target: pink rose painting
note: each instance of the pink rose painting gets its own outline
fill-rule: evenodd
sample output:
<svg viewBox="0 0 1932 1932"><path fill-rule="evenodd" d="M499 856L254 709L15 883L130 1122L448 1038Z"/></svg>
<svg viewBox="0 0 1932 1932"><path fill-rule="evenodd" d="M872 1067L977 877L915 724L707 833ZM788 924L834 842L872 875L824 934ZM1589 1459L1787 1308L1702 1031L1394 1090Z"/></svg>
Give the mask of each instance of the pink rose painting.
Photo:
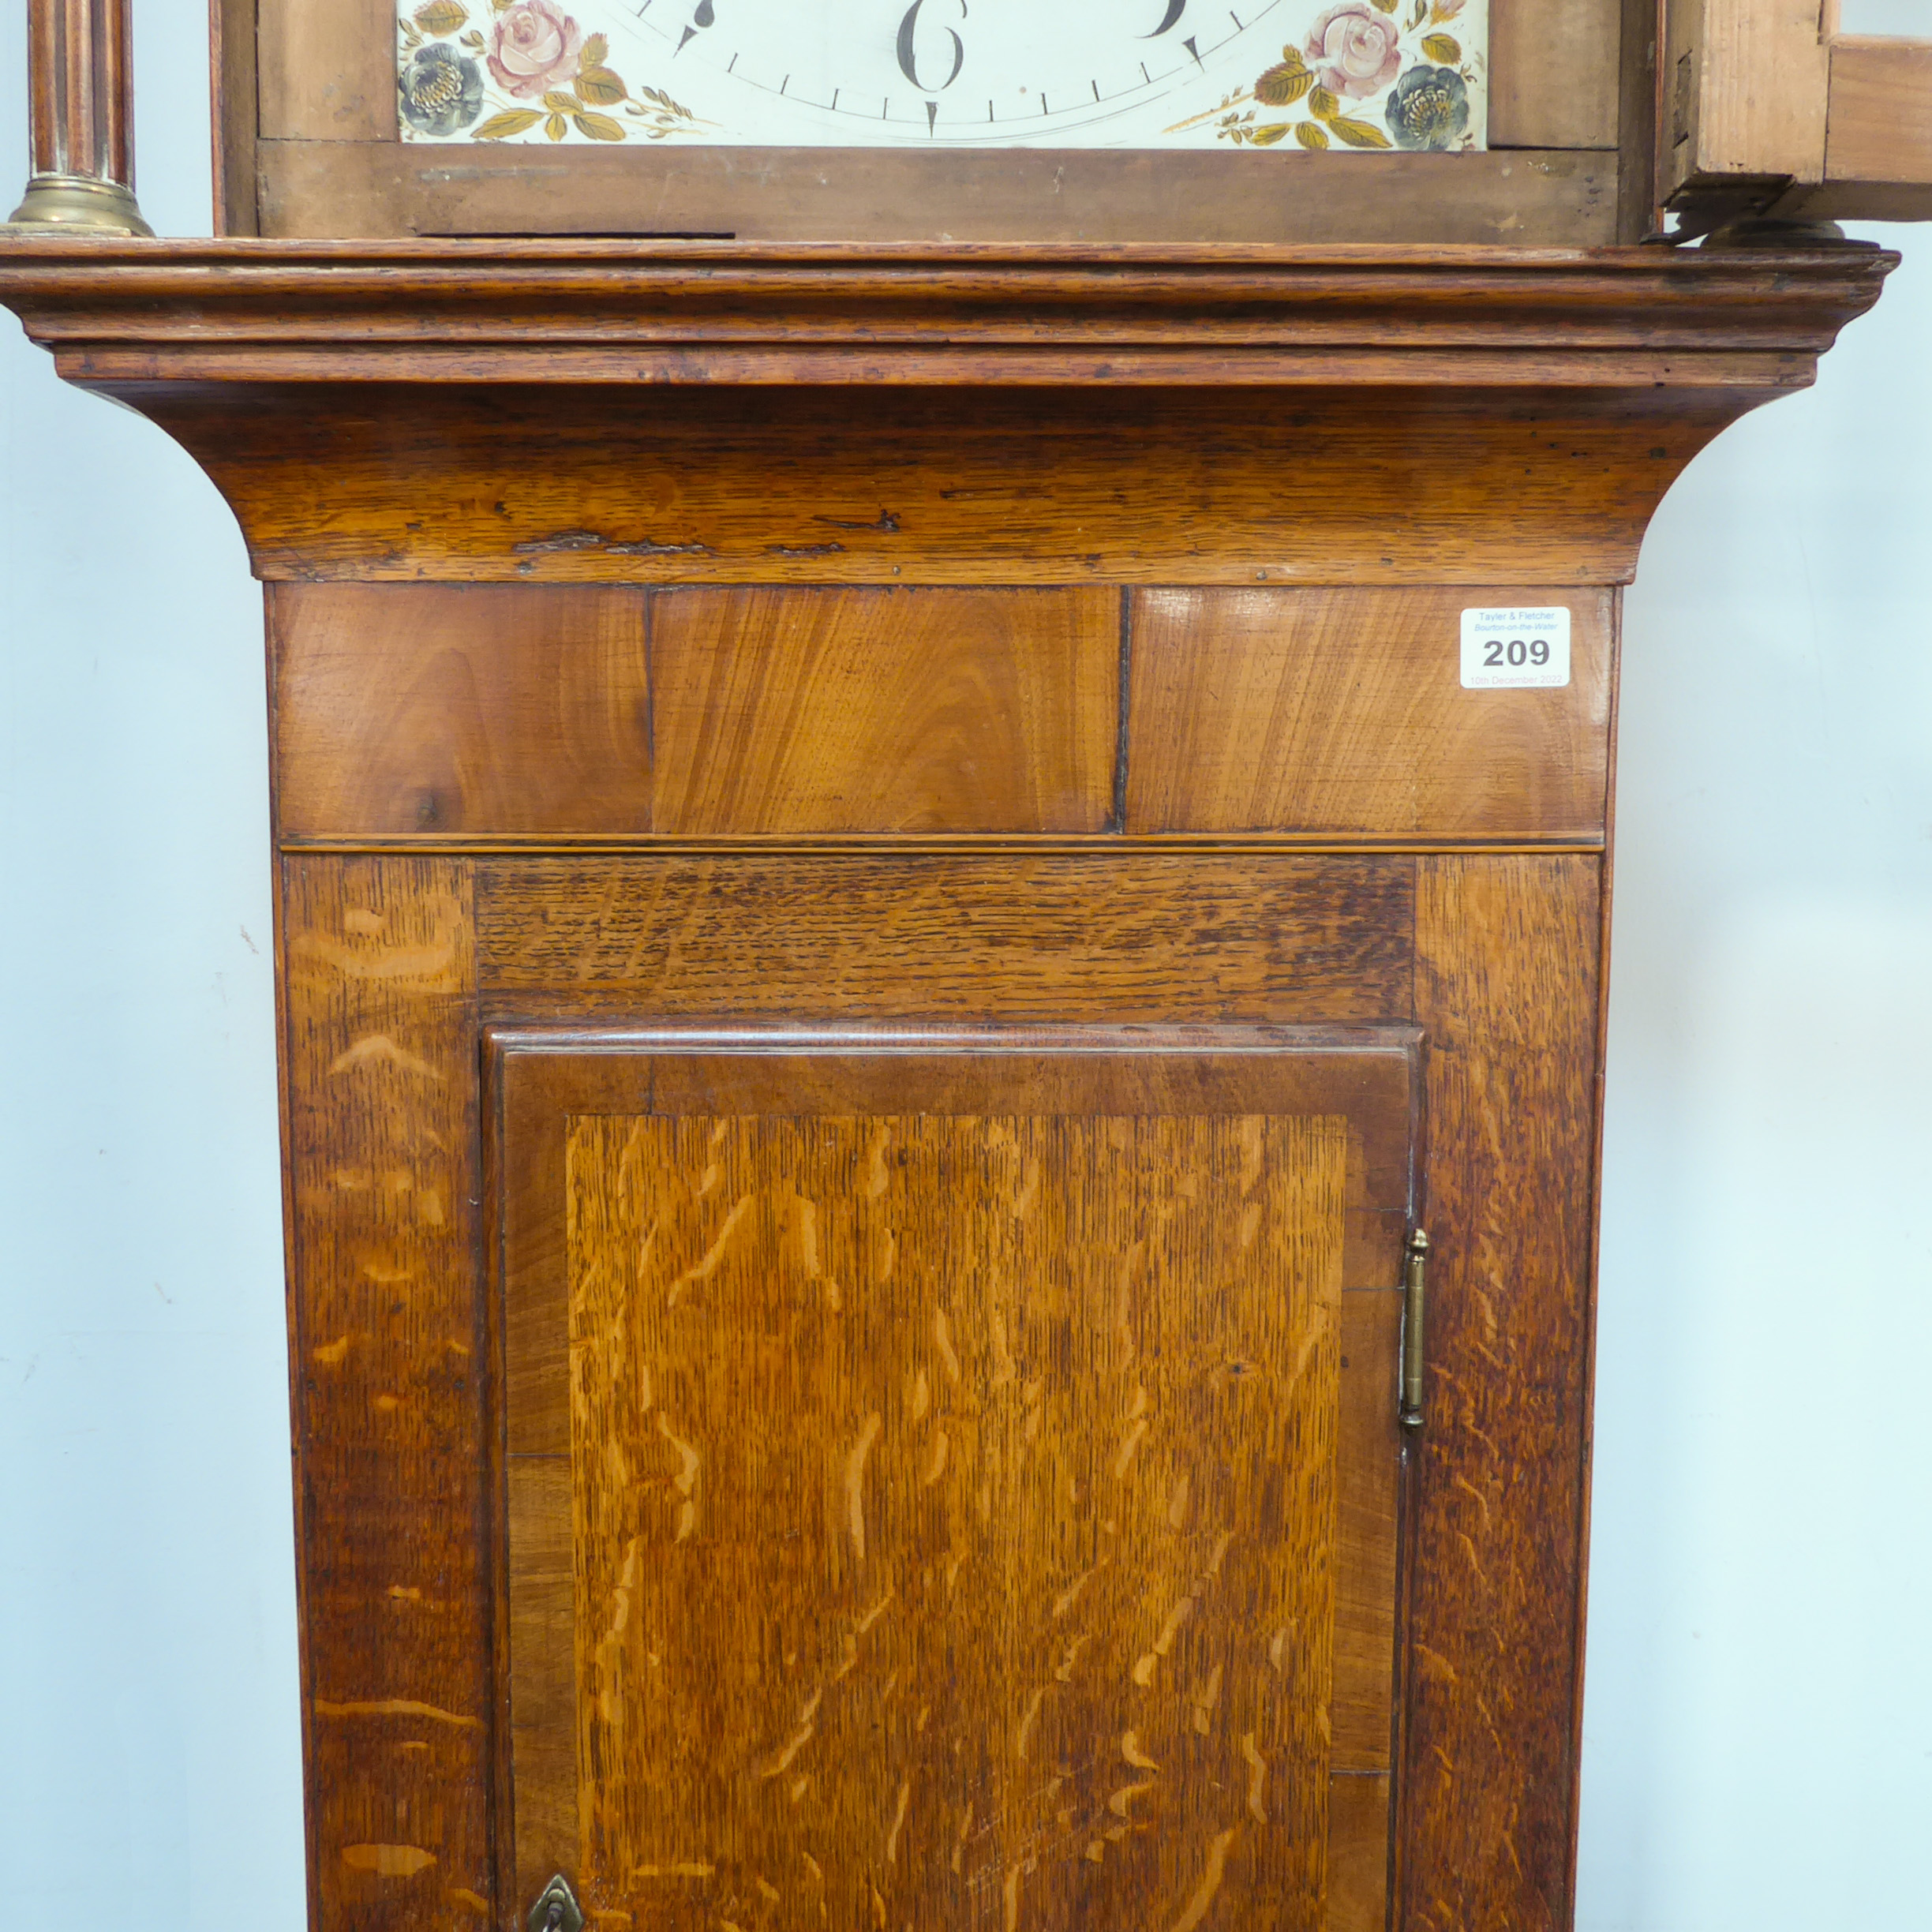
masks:
<svg viewBox="0 0 1932 1932"><path fill-rule="evenodd" d="M1380 92L1395 80L1401 64L1398 28L1362 0L1334 7L1316 17L1305 45L1306 58L1318 74L1320 84L1340 97L1364 99Z"/></svg>
<svg viewBox="0 0 1932 1932"><path fill-rule="evenodd" d="M549 0L517 0L495 18L487 63L492 78L514 98L534 100L550 89L567 87L578 75L582 62L582 33L576 21Z"/></svg>

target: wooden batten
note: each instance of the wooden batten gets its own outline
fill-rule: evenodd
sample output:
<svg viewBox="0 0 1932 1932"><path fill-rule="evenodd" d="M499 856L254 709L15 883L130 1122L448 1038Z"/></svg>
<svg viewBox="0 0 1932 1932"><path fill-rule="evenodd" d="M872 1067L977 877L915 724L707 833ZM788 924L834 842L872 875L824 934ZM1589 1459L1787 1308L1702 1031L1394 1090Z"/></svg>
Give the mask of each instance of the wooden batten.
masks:
<svg viewBox="0 0 1932 1932"><path fill-rule="evenodd" d="M1734 216L1765 215L1782 221L1932 219L1932 40L1840 35L1833 0L1665 0L1665 56L1657 129L1657 178L1661 197L1694 218L1691 233Z"/></svg>

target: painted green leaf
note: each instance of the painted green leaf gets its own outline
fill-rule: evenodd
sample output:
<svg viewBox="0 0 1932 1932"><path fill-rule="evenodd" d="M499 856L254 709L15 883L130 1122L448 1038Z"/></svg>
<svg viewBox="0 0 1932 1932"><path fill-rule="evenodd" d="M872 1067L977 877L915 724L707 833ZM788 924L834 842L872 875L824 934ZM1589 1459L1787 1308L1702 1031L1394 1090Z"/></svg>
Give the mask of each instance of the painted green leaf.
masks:
<svg viewBox="0 0 1932 1932"><path fill-rule="evenodd" d="M586 105L592 107L612 106L627 98L627 88L617 74L607 68L586 66L580 71L575 84L577 95Z"/></svg>
<svg viewBox="0 0 1932 1932"><path fill-rule="evenodd" d="M563 140L567 131L567 125L563 114L552 112L545 122L545 132L547 138L554 142Z"/></svg>
<svg viewBox="0 0 1932 1932"><path fill-rule="evenodd" d="M578 132L589 139L608 141L621 141L626 138L625 131L620 123L608 116L594 113L578 113L572 117Z"/></svg>
<svg viewBox="0 0 1932 1932"><path fill-rule="evenodd" d="M582 63L586 67L602 67L608 58L608 44L607 36L600 33L588 36L582 43Z"/></svg>
<svg viewBox="0 0 1932 1932"><path fill-rule="evenodd" d="M543 118L540 110L517 109L500 112L479 124L471 131L474 139L492 140L508 139L526 131Z"/></svg>
<svg viewBox="0 0 1932 1932"><path fill-rule="evenodd" d="M1327 133L1319 125L1311 122L1296 124L1294 129L1297 140L1304 148L1312 151L1327 150L1330 144Z"/></svg>
<svg viewBox="0 0 1932 1932"><path fill-rule="evenodd" d="M1252 131L1249 138L1252 144L1264 147L1276 144L1286 137L1290 131L1291 123L1283 122L1257 127Z"/></svg>
<svg viewBox="0 0 1932 1932"><path fill-rule="evenodd" d="M1390 148L1392 144L1388 137L1371 124L1337 114L1329 118L1328 125L1333 133L1348 145L1359 148Z"/></svg>
<svg viewBox="0 0 1932 1932"><path fill-rule="evenodd" d="M1432 33L1424 36L1420 43L1422 52L1440 65L1455 66L1461 61L1462 51L1457 40L1446 33Z"/></svg>
<svg viewBox="0 0 1932 1932"><path fill-rule="evenodd" d="M1309 111L1320 120L1331 121L1340 113L1340 103L1337 96L1328 88L1316 86L1308 95Z"/></svg>
<svg viewBox="0 0 1932 1932"><path fill-rule="evenodd" d="M417 7L412 17L416 24L426 33L436 36L448 36L466 24L468 18L466 9L456 0L425 0L425 4Z"/></svg>
<svg viewBox="0 0 1932 1932"><path fill-rule="evenodd" d="M1315 76L1305 67L1291 67L1285 63L1270 67L1259 77L1252 87L1255 99L1267 107L1286 107L1300 99L1315 86Z"/></svg>

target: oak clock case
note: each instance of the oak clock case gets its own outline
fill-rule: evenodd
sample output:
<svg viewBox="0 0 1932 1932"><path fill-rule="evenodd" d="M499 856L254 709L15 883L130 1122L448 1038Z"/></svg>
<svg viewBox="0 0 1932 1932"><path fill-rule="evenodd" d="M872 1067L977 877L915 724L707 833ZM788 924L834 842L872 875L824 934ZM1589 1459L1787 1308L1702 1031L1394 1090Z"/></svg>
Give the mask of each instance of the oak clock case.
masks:
<svg viewBox="0 0 1932 1932"><path fill-rule="evenodd" d="M1544 113L1499 3L1485 148L1322 152L1297 138L1160 152L976 148L941 124L841 175L837 149L774 148L750 191L730 148L681 148L689 196L781 241L492 238L490 225L630 223L676 170L596 137L404 139L396 84L428 43L525 80L624 89L615 36L522 39L522 75L455 0L321 34L306 0L221 15L222 193L234 234L188 243L133 235L124 95L90 95L107 0L40 0L35 187L0 259L0 291L68 379L136 407L193 454L233 507L265 589L311 1903L322 1932L602 1926L1354 1932L1567 1926L1573 1888L1596 1173L1619 608L1649 511L1685 462L1741 413L1801 386L1895 258L1784 229L1754 174L1728 247L1589 246L1654 227L1665 155L1642 80L1596 66L1595 150L1499 144ZM1224 241L1148 241L1161 193L1241 170ZM1305 222L1354 222L1348 248L1279 239L1285 182ZM1397 232L1463 222L1562 246L1471 246ZM1474 41L1472 6L1375 15ZM927 233L968 204L1009 234L977 244ZM286 123L320 74L338 118L298 136ZM1316 87L1259 106L1338 125Z"/></svg>

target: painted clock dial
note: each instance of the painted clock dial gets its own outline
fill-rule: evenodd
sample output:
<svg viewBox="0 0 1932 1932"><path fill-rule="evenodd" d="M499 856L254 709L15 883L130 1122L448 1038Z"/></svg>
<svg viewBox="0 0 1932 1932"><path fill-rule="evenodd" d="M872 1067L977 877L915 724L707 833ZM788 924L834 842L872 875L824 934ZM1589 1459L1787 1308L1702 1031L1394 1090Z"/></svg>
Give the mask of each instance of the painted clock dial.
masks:
<svg viewBox="0 0 1932 1932"><path fill-rule="evenodd" d="M789 147L1274 148L1357 153L1484 145L1488 0L430 0L399 17L399 114L405 140L661 143Z"/></svg>

